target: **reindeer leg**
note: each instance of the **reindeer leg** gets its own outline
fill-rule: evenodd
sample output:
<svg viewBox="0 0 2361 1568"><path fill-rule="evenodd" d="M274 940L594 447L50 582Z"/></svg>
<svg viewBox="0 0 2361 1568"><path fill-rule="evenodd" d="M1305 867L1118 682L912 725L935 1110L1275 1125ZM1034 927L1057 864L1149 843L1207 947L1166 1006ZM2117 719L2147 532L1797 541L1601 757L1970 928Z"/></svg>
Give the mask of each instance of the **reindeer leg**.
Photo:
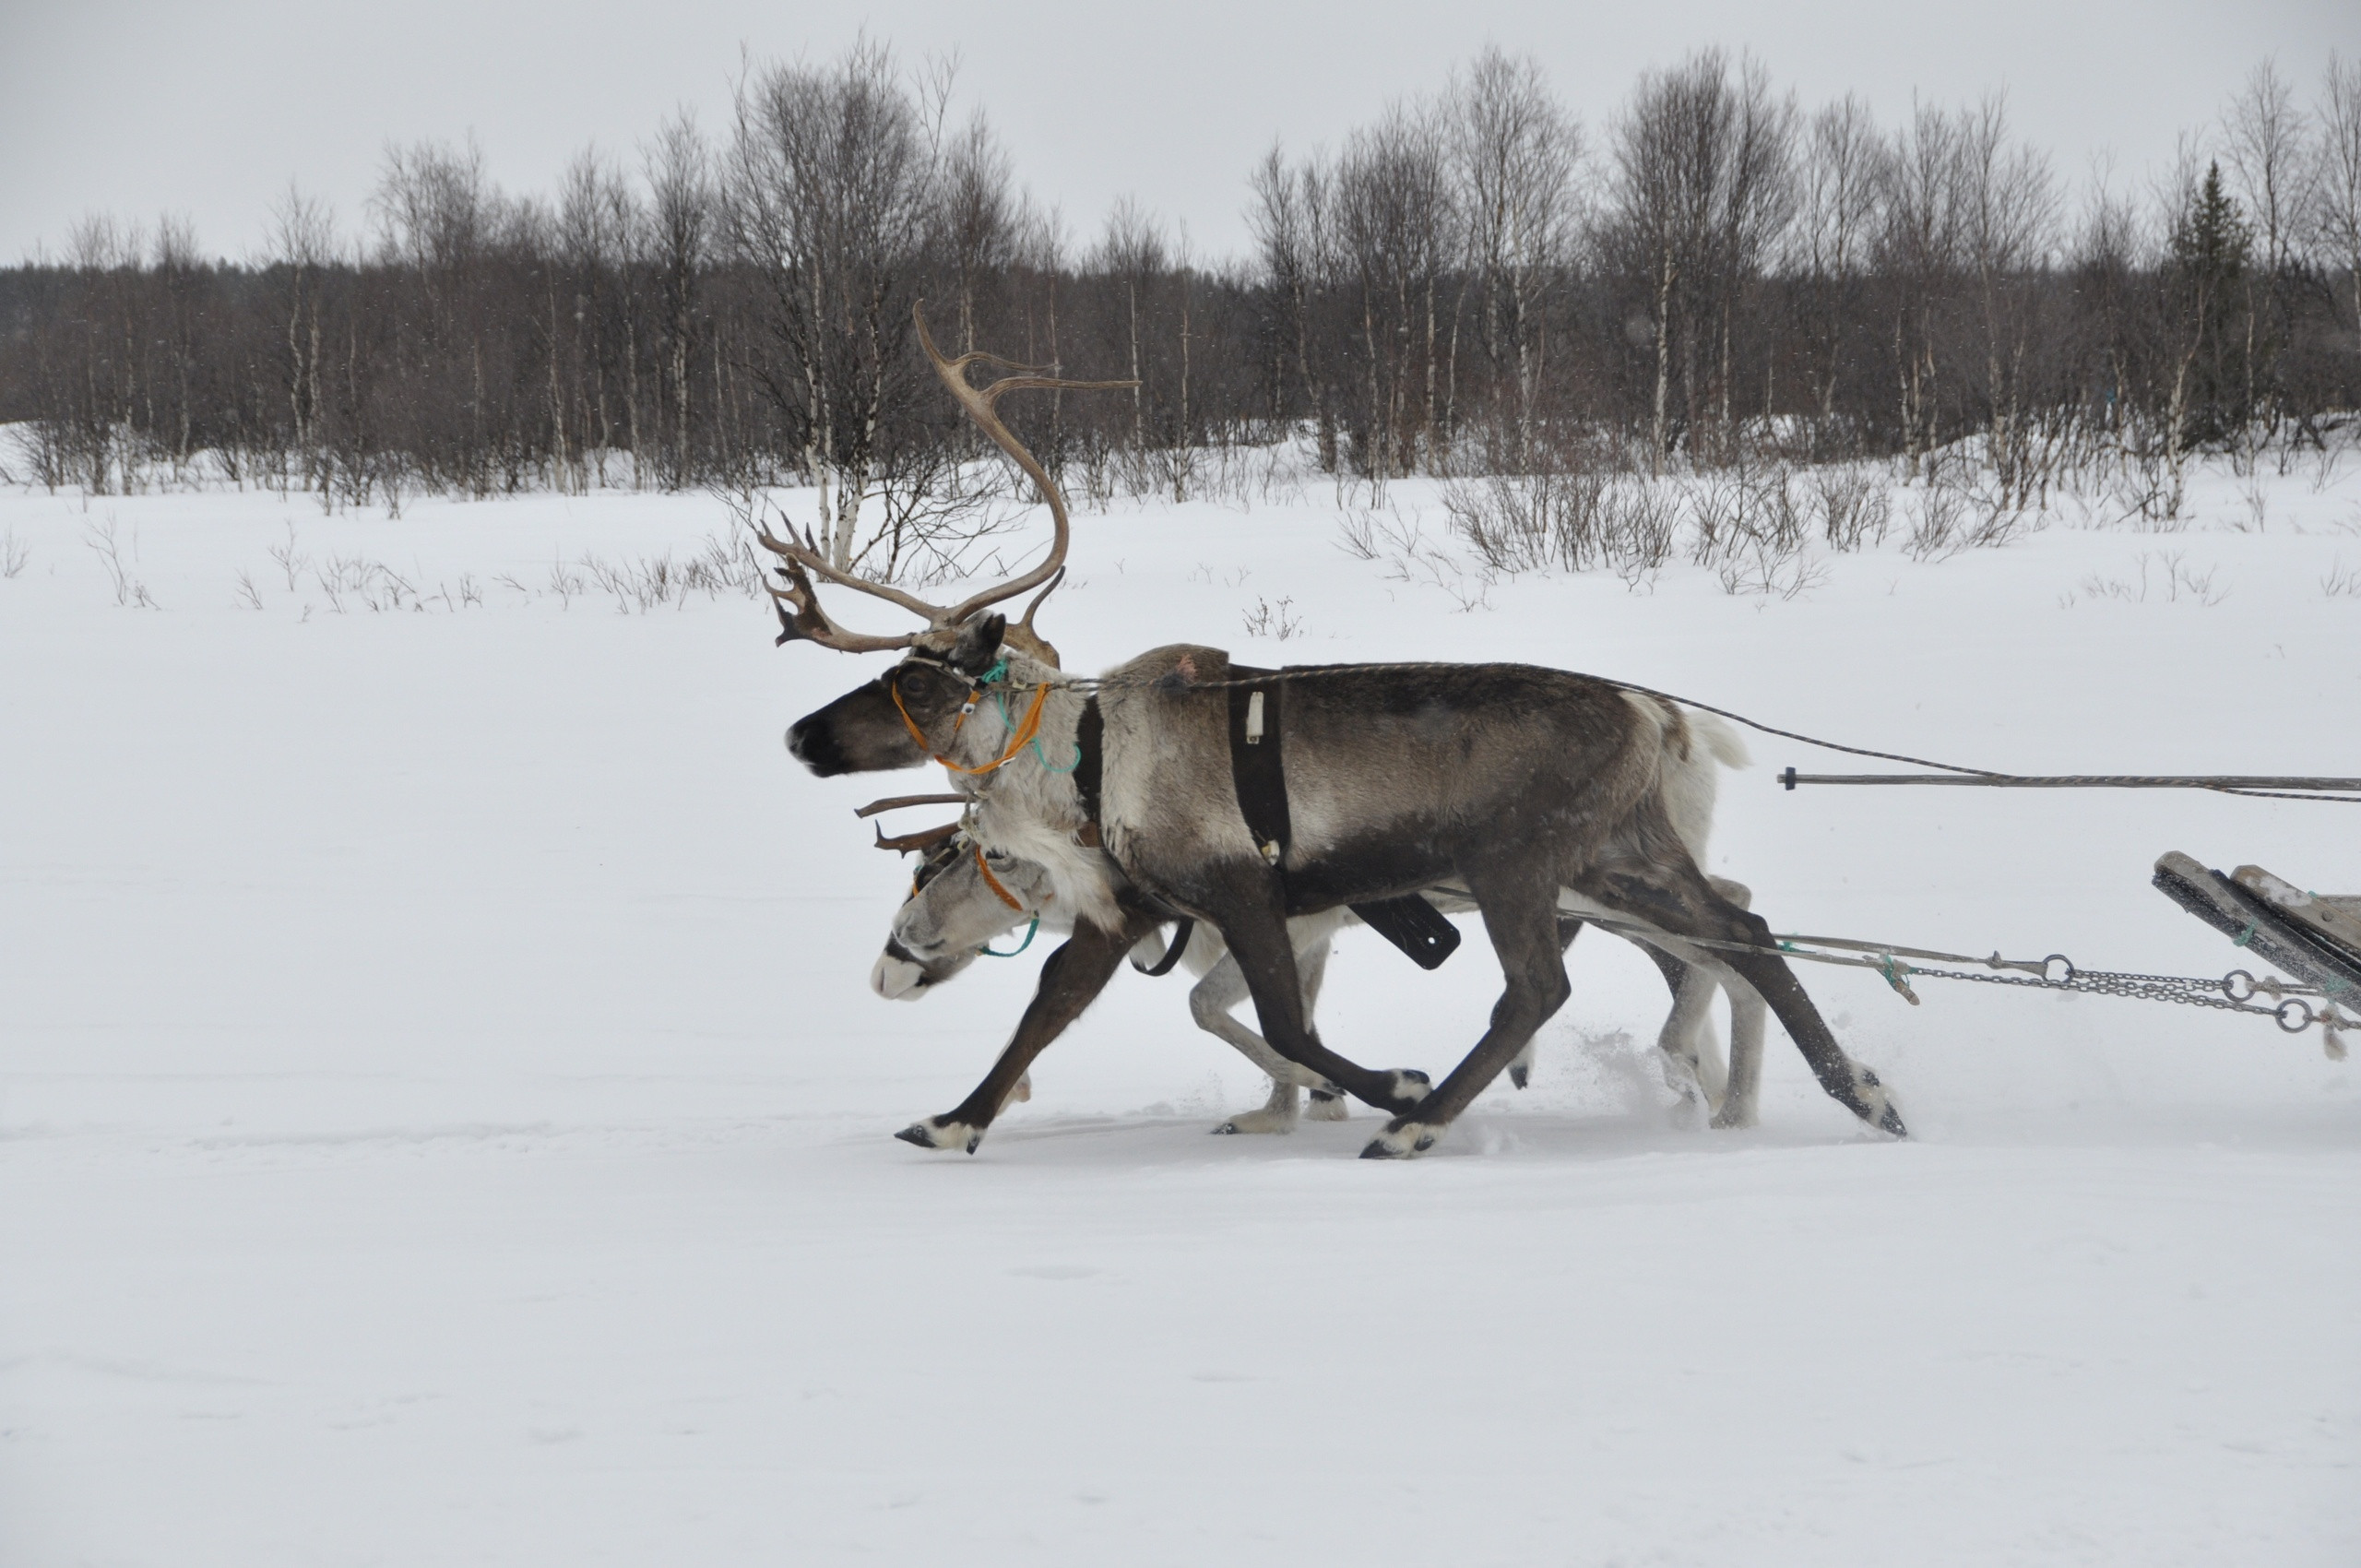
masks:
<svg viewBox="0 0 2361 1568"><path fill-rule="evenodd" d="M1672 993L1673 1004L1660 1030L1657 1048L1666 1083L1680 1099L1684 1111L1709 1112L1714 1096L1707 1086L1706 1063L1700 1041L1710 1027L1710 1005L1718 987L1704 968L1684 960L1697 950L1686 949L1679 956L1645 939L1633 939L1657 967ZM1720 1064L1717 1059L1713 1065L1718 1077Z"/></svg>
<svg viewBox="0 0 2361 1568"><path fill-rule="evenodd" d="M1325 1079L1278 1056L1260 1036L1238 1024L1228 1011L1250 994L1238 967L1228 955L1191 992L1192 1008L1199 1026L1230 1042L1273 1077L1273 1088L1264 1109L1228 1119L1213 1131L1222 1134L1291 1133L1299 1117L1298 1087L1312 1089L1316 1097L1312 1114L1319 1120L1345 1120L1341 1099ZM1325 934L1309 940L1297 953L1307 1018L1314 1013L1333 941Z"/></svg>
<svg viewBox="0 0 2361 1568"><path fill-rule="evenodd" d="M1556 920L1556 886L1488 887L1473 875L1468 879L1507 982L1492 1012L1490 1026L1465 1060L1409 1114L1398 1115L1361 1151L1363 1158L1401 1158L1421 1154L1525 1046L1571 994Z"/></svg>
<svg viewBox="0 0 2361 1568"><path fill-rule="evenodd" d="M1776 952L1767 922L1719 895L1684 854L1675 862L1641 867L1627 863L1584 874L1578 890L1676 934L1746 944L1750 951L1712 950L1777 1015L1826 1092L1870 1125L1895 1136L1907 1136L1906 1127L1876 1072L1846 1056L1786 962Z"/></svg>
<svg viewBox="0 0 2361 1568"><path fill-rule="evenodd" d="M1325 967L1333 950L1333 936L1323 936L1297 955L1304 992L1306 1019L1315 1016L1320 992L1324 982ZM1309 1103L1306 1113L1314 1121L1347 1121L1350 1114L1343 1091L1331 1082L1299 1068L1294 1071L1305 1079Z"/></svg>
<svg viewBox="0 0 2361 1568"><path fill-rule="evenodd" d="M1192 1017L1200 1028L1232 1045L1272 1078L1271 1095L1262 1109L1228 1118L1213 1131L1221 1134L1284 1133L1292 1131L1298 1118L1298 1078L1317 1082L1317 1077L1276 1054L1263 1039L1230 1016L1230 1009L1248 998L1249 992L1234 957L1228 955L1196 984L1188 997Z"/></svg>
<svg viewBox="0 0 2361 1568"><path fill-rule="evenodd" d="M1531 1068L1535 1059L1538 1039L1528 1040L1507 1068L1513 1087L1521 1091L1528 1087ZM1561 914L1557 918L1560 956L1569 950L1583 928L1583 919Z"/></svg>
<svg viewBox="0 0 2361 1568"><path fill-rule="evenodd" d="M1726 1081L1715 1092L1715 1111L1710 1125L1717 1129L1746 1128L1757 1123L1761 1073L1767 1009L1760 994L1733 970L1715 959L1716 978L1728 1000L1730 1021L1728 1068ZM1719 877L1707 878L1714 891L1740 909L1751 909L1751 892L1745 885Z"/></svg>
<svg viewBox="0 0 2361 1568"><path fill-rule="evenodd" d="M1267 873L1257 866L1239 868L1238 875L1218 891L1228 920L1218 926L1253 999L1263 1039L1283 1057L1323 1076L1371 1106L1399 1115L1423 1099L1430 1080L1416 1069L1371 1071L1323 1047L1308 1025L1302 986L1284 912Z"/></svg>
<svg viewBox="0 0 2361 1568"><path fill-rule="evenodd" d="M1026 1075L1032 1061L1074 1021L1107 985L1128 949L1138 940L1143 915L1130 914L1123 928L1110 933L1086 922L1077 926L1073 937L1044 962L1035 995L1026 1009L1014 1038L986 1076L960 1106L946 1115L922 1119L894 1135L920 1147L975 1151L986 1131Z"/></svg>

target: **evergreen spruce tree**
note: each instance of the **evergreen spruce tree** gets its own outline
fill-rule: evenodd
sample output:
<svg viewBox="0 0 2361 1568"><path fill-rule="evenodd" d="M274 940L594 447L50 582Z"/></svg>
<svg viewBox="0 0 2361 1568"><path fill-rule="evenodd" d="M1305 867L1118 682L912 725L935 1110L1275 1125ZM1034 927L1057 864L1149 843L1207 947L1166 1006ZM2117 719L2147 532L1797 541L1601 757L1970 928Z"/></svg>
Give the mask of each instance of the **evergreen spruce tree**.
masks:
<svg viewBox="0 0 2361 1568"><path fill-rule="evenodd" d="M2225 441L2251 417L2247 393L2244 280L2251 249L2251 231L2236 200L2225 193L2217 162L2210 164L2205 177L2173 226L2168 244L2178 354L2189 357L2184 438L2193 445Z"/></svg>

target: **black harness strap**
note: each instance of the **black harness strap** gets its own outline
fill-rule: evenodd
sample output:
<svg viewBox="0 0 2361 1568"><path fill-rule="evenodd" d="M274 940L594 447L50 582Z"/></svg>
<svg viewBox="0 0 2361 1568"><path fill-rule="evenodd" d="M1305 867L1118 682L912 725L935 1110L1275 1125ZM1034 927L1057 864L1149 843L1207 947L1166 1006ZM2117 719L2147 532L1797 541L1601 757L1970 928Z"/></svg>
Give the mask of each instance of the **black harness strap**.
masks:
<svg viewBox="0 0 2361 1568"><path fill-rule="evenodd" d="M1387 900L1350 904L1350 909L1373 930L1409 956L1419 968L1430 970L1439 968L1461 944L1462 932L1450 920L1421 897L1411 895Z"/></svg>
<svg viewBox="0 0 2361 1568"><path fill-rule="evenodd" d="M1195 924L1193 917L1182 917L1178 922L1169 945L1161 959L1154 967L1139 971L1152 978L1169 974L1179 963L1192 936Z"/></svg>
<svg viewBox="0 0 2361 1568"><path fill-rule="evenodd" d="M1086 699L1078 722L1076 735L1077 758L1071 775L1086 824L1094 831L1099 826L1102 786L1104 719L1096 695Z"/></svg>
<svg viewBox="0 0 2361 1568"><path fill-rule="evenodd" d="M1282 748L1282 695L1287 684L1271 671L1232 666L1231 677L1247 683L1228 688L1229 742L1234 787L1250 835L1285 892L1283 857L1292 837ZM1432 970L1447 959L1463 940L1458 928L1423 897L1408 895L1395 898L1351 904L1352 912L1422 968ZM1182 944L1178 944L1164 967L1169 968Z"/></svg>
<svg viewBox="0 0 2361 1568"><path fill-rule="evenodd" d="M1275 681L1232 685L1228 691L1229 749L1234 788L1248 829L1260 854L1277 874L1291 835L1280 739L1284 682ZM1231 678L1251 681L1275 672L1232 666Z"/></svg>

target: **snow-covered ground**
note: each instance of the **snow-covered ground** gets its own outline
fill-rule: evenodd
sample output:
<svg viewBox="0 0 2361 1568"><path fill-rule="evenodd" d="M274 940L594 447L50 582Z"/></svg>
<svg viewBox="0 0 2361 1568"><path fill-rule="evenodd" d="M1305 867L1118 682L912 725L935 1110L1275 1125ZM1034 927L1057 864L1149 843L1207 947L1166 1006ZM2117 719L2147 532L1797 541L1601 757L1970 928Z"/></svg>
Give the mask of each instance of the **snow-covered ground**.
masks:
<svg viewBox="0 0 2361 1568"><path fill-rule="evenodd" d="M1356 1161L1374 1115L1274 1138L1205 1136L1259 1082L1185 1017L1182 980L1121 976L974 1158L919 1152L888 1134L959 1100L1005 1038L1036 966L989 963L918 1005L877 1001L865 980L905 879L848 808L926 777L815 781L784 754L779 731L877 663L772 643L769 612L737 596L638 612L546 591L556 560L689 553L727 518L703 496L409 502L398 520L245 493L100 499L0 493L0 541L24 556L0 608L0 1564L971 1563L2344 1564L2361 1561L2361 1092L2310 1037L2203 1010L1926 982L1916 1009L1859 971L1803 972L1842 1039L1895 1086L1916 1137L1879 1141L1822 1096L1774 1031L1759 1132L1679 1128L1644 1056L1663 992L1634 949L1586 934L1528 1092L1499 1087L1423 1161ZM1915 564L1892 548L1828 560L1824 584L1793 600L1734 597L1694 567L1634 594L1610 575L1501 581L1479 607L1338 550L1334 501L1121 509L1079 521L1075 576L1042 617L1076 669L1187 638L1280 660L1506 657L1621 676L1829 738L2001 769L2361 773L2361 593L2360 471L2319 488L2309 469L2261 485L2209 473L2177 535L2051 526L2007 548ZM2172 973L2221 974L2241 956L2145 885L2163 849L2361 892L2361 820L2352 808L2162 793L1778 790L1774 770L1870 766L1756 735L1757 767L1728 779L1712 868L1749 882L1776 928ZM1430 977L1364 932L1339 944L1323 1033L1360 1061L1446 1068L1478 1032L1499 976L1479 940ZM386 613L317 586L334 561L383 563L435 602ZM111 526L126 578L160 609L125 608L90 540ZM1299 637L1254 640L1241 619L1283 597ZM1442 535L1430 489L1395 485L1394 509Z"/></svg>

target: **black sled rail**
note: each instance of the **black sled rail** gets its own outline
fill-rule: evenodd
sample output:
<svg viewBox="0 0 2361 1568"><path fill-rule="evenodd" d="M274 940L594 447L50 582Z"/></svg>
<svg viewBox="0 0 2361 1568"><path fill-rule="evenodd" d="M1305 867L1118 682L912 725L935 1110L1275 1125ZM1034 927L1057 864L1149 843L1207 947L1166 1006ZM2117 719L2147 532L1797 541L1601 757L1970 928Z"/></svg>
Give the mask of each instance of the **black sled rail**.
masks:
<svg viewBox="0 0 2361 1568"><path fill-rule="evenodd" d="M2183 853L2166 852L2155 864L2153 885L2177 904L2270 965L2319 990L2331 1002L2361 1011L2361 899L2322 898L2308 895L2256 866L2244 866L2229 875L2208 868Z"/></svg>

